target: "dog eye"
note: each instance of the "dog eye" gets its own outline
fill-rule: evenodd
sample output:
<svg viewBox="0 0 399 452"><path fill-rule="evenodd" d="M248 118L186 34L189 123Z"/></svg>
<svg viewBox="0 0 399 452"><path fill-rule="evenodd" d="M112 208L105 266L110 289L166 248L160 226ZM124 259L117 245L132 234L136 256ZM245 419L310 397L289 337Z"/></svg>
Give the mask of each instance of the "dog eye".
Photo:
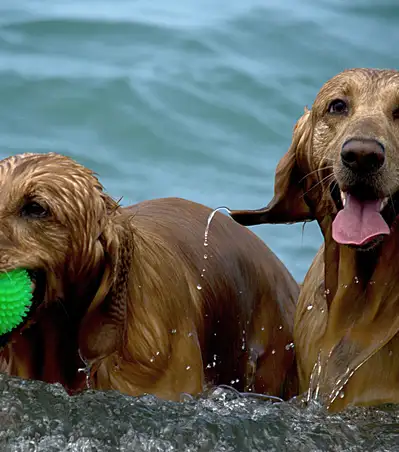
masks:
<svg viewBox="0 0 399 452"><path fill-rule="evenodd" d="M40 204L39 203L34 201L30 201L25 204L24 205L21 210L21 216L26 218L37 219L43 218L48 216L49 214L48 210Z"/></svg>
<svg viewBox="0 0 399 452"><path fill-rule="evenodd" d="M348 106L346 102L344 100L340 99L335 99L330 103L328 108L328 112L334 114L346 114L348 111Z"/></svg>

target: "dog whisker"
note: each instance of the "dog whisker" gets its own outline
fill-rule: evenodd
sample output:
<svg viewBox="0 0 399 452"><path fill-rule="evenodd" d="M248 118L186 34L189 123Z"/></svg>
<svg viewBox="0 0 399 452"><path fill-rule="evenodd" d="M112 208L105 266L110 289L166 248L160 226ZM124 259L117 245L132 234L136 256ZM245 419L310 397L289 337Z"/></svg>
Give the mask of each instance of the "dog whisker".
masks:
<svg viewBox="0 0 399 452"><path fill-rule="evenodd" d="M330 180L334 180L334 174L329 174L319 181L303 194L302 197L306 196L308 194L313 190L318 187L318 186L324 182L326 183L327 182Z"/></svg>
<svg viewBox="0 0 399 452"><path fill-rule="evenodd" d="M307 178L312 175L316 173L318 173L324 170L331 169L333 169L333 167L331 164L330 166L326 166L321 168L319 168L308 173L303 177L299 180L299 184L300 183Z"/></svg>

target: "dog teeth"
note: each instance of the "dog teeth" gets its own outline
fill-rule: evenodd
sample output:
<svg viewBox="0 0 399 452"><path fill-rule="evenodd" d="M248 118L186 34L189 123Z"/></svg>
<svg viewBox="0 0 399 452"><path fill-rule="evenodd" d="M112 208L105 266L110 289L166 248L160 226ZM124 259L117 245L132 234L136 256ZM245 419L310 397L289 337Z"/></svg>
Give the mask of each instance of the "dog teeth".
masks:
<svg viewBox="0 0 399 452"><path fill-rule="evenodd" d="M341 200L344 207L345 207L346 201L346 195L347 197L346 193L345 193L341 191L340 193L341 197Z"/></svg>
<svg viewBox="0 0 399 452"><path fill-rule="evenodd" d="M383 199L381 203L380 210L381 211L383 210L386 205L387 205L388 201L389 198L387 197Z"/></svg>
<svg viewBox="0 0 399 452"><path fill-rule="evenodd" d="M340 194L343 207L345 207L347 197L347 193L340 191ZM380 211L382 211L388 203L389 199L389 197L385 197L381 202L380 207Z"/></svg>

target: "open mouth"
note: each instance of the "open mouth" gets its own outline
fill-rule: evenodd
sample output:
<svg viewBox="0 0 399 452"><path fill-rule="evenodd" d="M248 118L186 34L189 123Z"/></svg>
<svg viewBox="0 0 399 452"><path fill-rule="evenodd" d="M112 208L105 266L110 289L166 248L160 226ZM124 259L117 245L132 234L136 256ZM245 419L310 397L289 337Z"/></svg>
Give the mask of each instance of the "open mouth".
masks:
<svg viewBox="0 0 399 452"><path fill-rule="evenodd" d="M378 198L370 196L367 190L343 191L339 188L338 184L334 184L331 194L338 210L338 212L333 222L332 231L333 238L337 243L356 247L362 249L370 249L380 243L385 236L390 234L390 228L399 211L399 195L397 194L391 198L390 197Z"/></svg>
<svg viewBox="0 0 399 452"><path fill-rule="evenodd" d="M27 269L28 273L32 283L33 296L31 305L28 313L21 323L15 326L15 328L9 332L2 335L0 335L0 348L4 347L8 343L10 339L12 334L16 331L28 326L27 324L30 323L33 314L36 310L42 303L44 299L46 284L45 274L44 271L38 270L31 270Z"/></svg>
<svg viewBox="0 0 399 452"><path fill-rule="evenodd" d="M44 299L46 283L45 272L41 270L31 270L27 269L28 273L32 282L33 290L33 297L32 306L30 312L36 308L41 304Z"/></svg>

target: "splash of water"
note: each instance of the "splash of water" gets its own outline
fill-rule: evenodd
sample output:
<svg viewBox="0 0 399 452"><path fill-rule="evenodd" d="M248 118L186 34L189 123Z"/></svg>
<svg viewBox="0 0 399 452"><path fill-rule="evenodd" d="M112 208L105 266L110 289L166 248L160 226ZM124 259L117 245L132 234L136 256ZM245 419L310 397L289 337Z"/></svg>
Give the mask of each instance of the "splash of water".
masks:
<svg viewBox="0 0 399 452"><path fill-rule="evenodd" d="M287 351L295 348L295 344L292 342L291 342L287 344L286 343L285 350L287 350Z"/></svg>
<svg viewBox="0 0 399 452"><path fill-rule="evenodd" d="M91 381L91 364L85 359L81 353L80 349L79 348L78 353L80 358L84 365L85 366L77 369L78 373L84 373L85 377L86 389L90 389L92 388Z"/></svg>
<svg viewBox="0 0 399 452"><path fill-rule="evenodd" d="M213 219L217 212L224 210L225 211L230 215L232 214L232 212L228 207L222 206L213 210L209 216L208 215L207 224L205 229L204 238L204 246L207 247L208 245L208 237L211 223Z"/></svg>
<svg viewBox="0 0 399 452"><path fill-rule="evenodd" d="M275 397L253 393L245 394L227 386L217 387L198 397L182 394L180 403L171 403L153 396L130 397L114 391L84 391L77 395L69 396L60 384L51 385L36 381L26 381L2 374L0 378L0 389L2 400L2 409L0 415L0 450L6 452L33 451L37 452L60 451L76 452L89 451L114 452L183 451L187 452L210 451L239 451L246 452L272 450L303 451L320 450L325 451L340 450L384 452L397 450L398 440L398 407L356 407L340 413L328 413L314 402L305 408L299 399L285 402Z"/></svg>
<svg viewBox="0 0 399 452"><path fill-rule="evenodd" d="M331 393L328 400L327 408L329 408L340 394L344 392L344 388L350 379L359 368L368 361L369 357L366 357L363 361L359 363L356 367L351 370L350 370L349 366L346 370L343 376L337 380Z"/></svg>
<svg viewBox="0 0 399 452"><path fill-rule="evenodd" d="M241 392L237 390L237 389L231 386L223 384L217 386L217 388L225 389L231 391L239 397L247 398L252 397L264 400L269 400L282 403L285 401L277 396L274 396L270 395L251 392ZM232 384L234 383L232 380Z"/></svg>
<svg viewBox="0 0 399 452"><path fill-rule="evenodd" d="M208 217L206 227L205 226L204 239L203 245L206 249L209 244L209 240L208 242L210 228L212 221L215 216L217 212L224 210L225 211L230 215L231 215L231 210L225 206L221 206L213 210ZM205 250L203 255L204 263L200 276L202 280L205 276L206 268L206 264L210 257L213 257L209 254L208 254L207 250ZM199 290L202 290L203 287L201 283L198 283L196 287L198 291Z"/></svg>
<svg viewBox="0 0 399 452"><path fill-rule="evenodd" d="M310 376L309 387L306 398L307 403L310 403L312 401L317 401L319 400L321 373L322 369L321 356L321 351L320 351Z"/></svg>
<svg viewBox="0 0 399 452"><path fill-rule="evenodd" d="M330 408L331 406L338 397L343 398L344 396L344 388L350 379L354 374L364 363L368 361L369 357L365 358L362 362L352 369L348 367L342 375L333 383L332 388L327 394L320 394L321 380L326 377L322 375L322 370L327 367L329 360L330 360L334 350L334 348L330 350L330 351L324 363L321 362L321 351L319 352L317 360L314 366L310 377L309 388L306 397L307 404L312 401L325 403L326 407Z"/></svg>

